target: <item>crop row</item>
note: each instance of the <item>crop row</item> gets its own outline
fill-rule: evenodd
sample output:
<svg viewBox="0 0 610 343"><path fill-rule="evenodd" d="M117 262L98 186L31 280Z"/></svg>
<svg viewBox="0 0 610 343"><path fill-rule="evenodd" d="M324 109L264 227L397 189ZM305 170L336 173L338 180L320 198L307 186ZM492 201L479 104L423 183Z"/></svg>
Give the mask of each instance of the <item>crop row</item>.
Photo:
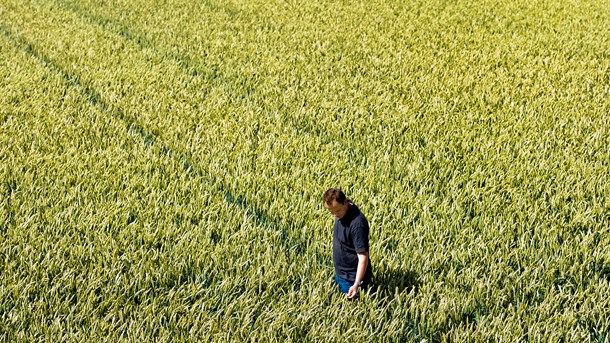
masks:
<svg viewBox="0 0 610 343"><path fill-rule="evenodd" d="M222 340L367 338L452 340L463 339L602 339L608 328L608 182L608 76L607 35L603 35L608 19L594 2L546 9L541 4L456 3L364 4L195 3L186 1L109 3L58 1L5 2L0 8L3 65L2 150L4 240L2 250L4 265L2 324L9 339L42 336L76 340L113 335L131 340L178 337ZM385 297L368 299L352 306L331 295L330 221L320 205L319 193L333 185L343 186L370 218L372 226L372 255Z"/></svg>

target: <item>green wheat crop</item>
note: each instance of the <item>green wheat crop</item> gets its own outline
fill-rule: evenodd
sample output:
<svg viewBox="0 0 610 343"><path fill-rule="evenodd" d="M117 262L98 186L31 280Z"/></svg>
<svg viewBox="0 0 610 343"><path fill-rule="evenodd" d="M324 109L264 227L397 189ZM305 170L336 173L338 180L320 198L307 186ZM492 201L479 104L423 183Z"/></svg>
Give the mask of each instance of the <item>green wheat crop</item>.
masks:
<svg viewBox="0 0 610 343"><path fill-rule="evenodd" d="M2 0L0 12L0 342L182 341L221 342L262 341L375 341L454 342L459 341L604 342L610 340L610 2L606 0L543 1L460 0L406 1L118 0ZM378 289L351 303L335 292L332 281L332 219L321 204L321 193L338 185L359 205L371 224L371 253Z"/></svg>

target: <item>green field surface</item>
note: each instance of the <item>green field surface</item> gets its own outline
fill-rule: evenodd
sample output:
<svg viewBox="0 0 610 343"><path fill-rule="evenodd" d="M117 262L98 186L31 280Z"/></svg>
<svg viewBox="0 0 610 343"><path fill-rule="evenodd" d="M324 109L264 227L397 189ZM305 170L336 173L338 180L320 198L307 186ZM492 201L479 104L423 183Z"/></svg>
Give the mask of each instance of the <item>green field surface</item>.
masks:
<svg viewBox="0 0 610 343"><path fill-rule="evenodd" d="M33 342L606 342L610 341L610 2L606 0L430 0L311 1L275 0L1 0L0 5L0 342ZM322 192L340 186L371 222L371 256L378 288L354 302L337 293L333 285L332 218L322 204Z"/></svg>

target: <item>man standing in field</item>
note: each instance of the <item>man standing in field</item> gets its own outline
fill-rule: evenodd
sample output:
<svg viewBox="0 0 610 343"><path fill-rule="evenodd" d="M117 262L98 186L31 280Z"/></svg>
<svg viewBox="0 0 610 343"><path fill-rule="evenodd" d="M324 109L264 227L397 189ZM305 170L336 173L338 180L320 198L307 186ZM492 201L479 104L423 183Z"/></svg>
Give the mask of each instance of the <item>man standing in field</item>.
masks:
<svg viewBox="0 0 610 343"><path fill-rule="evenodd" d="M335 218L333 240L333 256L335 271L335 281L338 285L342 293L346 293L349 299L356 298L360 289L365 289L372 282L372 266L369 257L369 225L367 220L356 205L339 189L331 188L326 191L323 196L324 205Z"/></svg>

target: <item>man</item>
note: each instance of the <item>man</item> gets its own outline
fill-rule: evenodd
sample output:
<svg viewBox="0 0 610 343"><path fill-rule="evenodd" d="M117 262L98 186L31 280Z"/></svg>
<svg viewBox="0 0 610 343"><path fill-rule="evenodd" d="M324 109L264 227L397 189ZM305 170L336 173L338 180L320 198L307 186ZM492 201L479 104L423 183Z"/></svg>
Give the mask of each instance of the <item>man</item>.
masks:
<svg viewBox="0 0 610 343"><path fill-rule="evenodd" d="M367 220L356 205L340 190L332 187L326 191L323 196L324 205L335 218L333 240L333 256L335 271L335 281L338 285L342 293L346 293L349 299L353 299L358 296L359 289L365 289L372 282L372 267L369 256L369 225Z"/></svg>

